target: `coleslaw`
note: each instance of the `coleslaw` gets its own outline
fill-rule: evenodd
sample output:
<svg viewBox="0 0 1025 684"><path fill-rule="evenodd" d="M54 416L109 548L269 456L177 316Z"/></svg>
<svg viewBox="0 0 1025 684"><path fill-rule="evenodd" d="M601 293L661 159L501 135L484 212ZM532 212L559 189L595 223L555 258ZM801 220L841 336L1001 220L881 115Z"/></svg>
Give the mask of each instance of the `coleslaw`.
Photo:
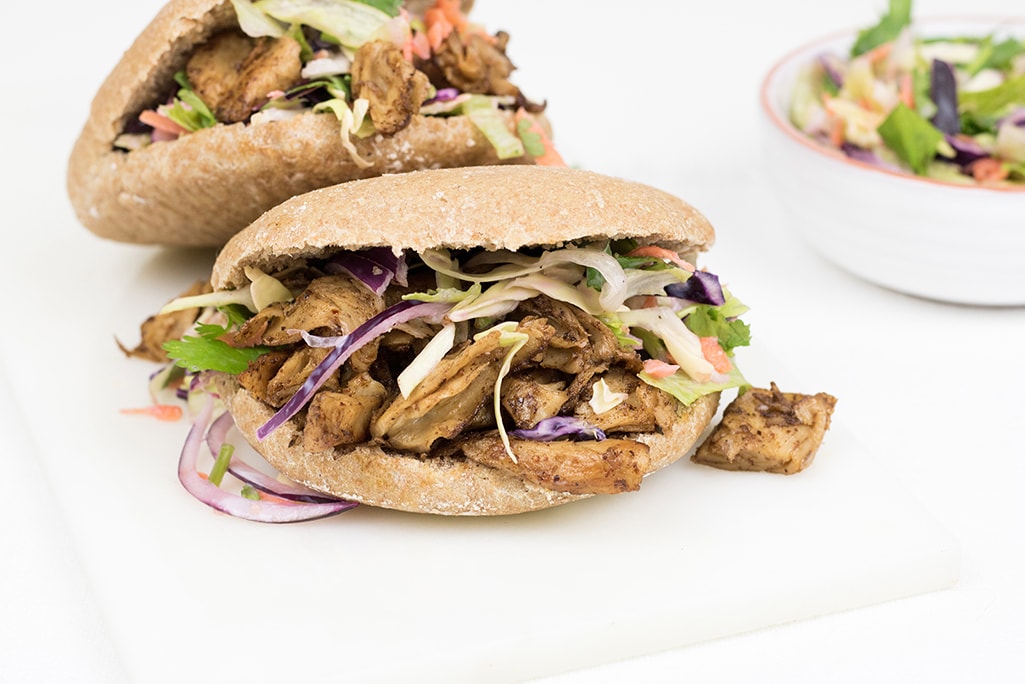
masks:
<svg viewBox="0 0 1025 684"><path fill-rule="evenodd" d="M1025 185L1025 40L994 31L982 36L953 35L930 37L917 35L911 19L911 0L890 0L888 11L877 24L860 31L848 54L823 53L804 68L794 87L789 114L792 123L811 138L860 162L945 182L992 187Z"/></svg>

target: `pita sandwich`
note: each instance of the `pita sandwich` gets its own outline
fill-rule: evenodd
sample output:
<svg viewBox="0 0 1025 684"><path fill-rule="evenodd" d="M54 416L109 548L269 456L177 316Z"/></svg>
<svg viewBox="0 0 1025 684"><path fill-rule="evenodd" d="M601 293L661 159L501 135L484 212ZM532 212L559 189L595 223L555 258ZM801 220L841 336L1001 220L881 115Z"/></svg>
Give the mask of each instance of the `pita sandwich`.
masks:
<svg viewBox="0 0 1025 684"><path fill-rule="evenodd" d="M268 209L297 194L351 180L420 169L501 164L562 163L553 149L544 105L530 101L510 79L514 66L506 54L507 33L490 33L469 21L465 13L473 3L448 0L426 2L323 0L171 0L140 34L101 86L69 160L67 187L76 215L87 228L102 237L123 242L191 246L219 246Z"/></svg>
<svg viewBox="0 0 1025 684"><path fill-rule="evenodd" d="M584 498L639 490L644 478L688 454L715 415L720 391L745 384L730 357L744 326L736 317L744 310L713 274L692 265L715 238L711 224L689 204L655 188L581 170L536 166L496 166L422 171L349 182L297 196L272 209L228 242L212 268L212 293L179 298L163 314L190 308L246 306L245 314L205 338L188 336L165 345L175 362L205 380L193 384L221 403L245 439L279 472L321 496L404 511L449 515L503 515L543 509ZM207 342L215 337L234 365L204 362ZM214 506L208 484L192 492ZM213 417L209 412L194 434L204 435ZM182 455L191 465L197 457L188 447Z"/></svg>

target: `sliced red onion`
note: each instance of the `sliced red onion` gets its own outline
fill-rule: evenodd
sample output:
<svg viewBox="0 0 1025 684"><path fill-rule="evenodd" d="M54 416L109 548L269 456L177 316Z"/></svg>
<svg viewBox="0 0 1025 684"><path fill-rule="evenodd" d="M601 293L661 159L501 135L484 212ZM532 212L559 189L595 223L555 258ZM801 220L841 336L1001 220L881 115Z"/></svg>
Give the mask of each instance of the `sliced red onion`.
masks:
<svg viewBox="0 0 1025 684"><path fill-rule="evenodd" d="M451 303L404 300L392 306L363 323L351 333L334 339L337 344L333 349L312 372L297 392L264 424L257 431L257 438L262 440L301 410L323 384L352 354L379 336L388 332L397 325L416 319L443 315L453 307ZM316 340L316 336L309 336L311 340Z"/></svg>
<svg viewBox="0 0 1025 684"><path fill-rule="evenodd" d="M555 416L540 420L532 429L520 429L509 432L510 436L527 440L547 442L567 437L579 440L586 440L603 441L607 437L601 429L575 417Z"/></svg>
<svg viewBox="0 0 1025 684"><path fill-rule="evenodd" d="M665 290L667 295L695 302L701 304L707 304L718 306L725 303L725 296L717 275L700 270L695 272L685 282L666 285Z"/></svg>
<svg viewBox="0 0 1025 684"><path fill-rule="evenodd" d="M312 520L331 516L356 507L358 503L340 500L330 503L283 503L261 500L251 500L224 490L202 477L197 469L199 454L211 426L214 402L212 398L205 403L191 429L181 452L178 468L179 480L187 491L199 500L214 509L235 517L258 522L277 523L288 523Z"/></svg>
<svg viewBox="0 0 1025 684"><path fill-rule="evenodd" d="M237 456L232 456L227 471L240 481L268 494L281 498L304 503L336 503L338 499L296 483L284 483L253 467ZM206 440L212 456L217 457L229 431L234 425L234 420L231 414L227 412L216 419L207 431Z"/></svg>
<svg viewBox="0 0 1025 684"><path fill-rule="evenodd" d="M396 255L390 247L374 247L356 252L347 251L338 254L325 264L325 271L334 274L346 271L365 284L370 289L379 295L383 294L393 279L400 285L406 285L407 268L404 255Z"/></svg>
<svg viewBox="0 0 1025 684"><path fill-rule="evenodd" d="M930 122L942 132L948 135L954 135L960 132L961 125L958 107L958 99L956 75L952 65L939 59L934 59L932 63L930 86L930 97L938 109Z"/></svg>

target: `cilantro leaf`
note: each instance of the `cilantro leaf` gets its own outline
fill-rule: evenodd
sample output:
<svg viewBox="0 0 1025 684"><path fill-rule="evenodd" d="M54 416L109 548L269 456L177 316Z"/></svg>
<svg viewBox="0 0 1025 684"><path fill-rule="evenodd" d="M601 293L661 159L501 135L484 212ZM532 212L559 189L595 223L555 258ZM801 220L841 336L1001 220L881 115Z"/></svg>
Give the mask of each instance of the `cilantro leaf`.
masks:
<svg viewBox="0 0 1025 684"><path fill-rule="evenodd" d="M268 352L270 348L261 346L246 348L233 347L220 339L230 330L237 327L251 315L245 308L239 305L231 305L218 308L229 319L225 326L206 323L197 324L195 328L196 336L184 336L179 340L166 341L162 346L175 365L192 372L207 370L214 370L237 375L246 369L251 361Z"/></svg>
<svg viewBox="0 0 1025 684"><path fill-rule="evenodd" d="M927 120L901 102L893 109L889 115L877 129L885 144L918 175L924 175L937 150L938 145L944 140L943 134Z"/></svg>
<svg viewBox="0 0 1025 684"><path fill-rule="evenodd" d="M884 15L876 25L860 31L854 44L851 49L851 56L855 57L883 44L894 40L911 21L911 0L890 0L888 13Z"/></svg>
<svg viewBox="0 0 1025 684"><path fill-rule="evenodd" d="M685 318L685 323L690 330L700 337L716 337L725 352L729 353L737 347L750 345L751 334L749 326L739 319L732 319L725 317L717 307L709 305L699 305Z"/></svg>
<svg viewBox="0 0 1025 684"><path fill-rule="evenodd" d="M203 336L185 336L178 340L164 342L163 347L175 364L192 372L211 370L237 375L247 369L250 362L267 352L270 348L262 347L238 348L231 346L219 339Z"/></svg>

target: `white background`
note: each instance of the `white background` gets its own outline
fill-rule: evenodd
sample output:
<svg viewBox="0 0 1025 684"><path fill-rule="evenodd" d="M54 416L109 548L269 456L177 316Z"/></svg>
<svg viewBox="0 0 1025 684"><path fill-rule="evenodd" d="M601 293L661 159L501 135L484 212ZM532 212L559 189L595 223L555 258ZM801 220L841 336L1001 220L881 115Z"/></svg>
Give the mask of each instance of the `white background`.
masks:
<svg viewBox="0 0 1025 684"><path fill-rule="evenodd" d="M1020 681L1025 667L1025 464L1025 398L1025 309L968 308L923 301L873 287L822 262L799 242L775 203L766 181L774 168L759 155L758 84L773 60L811 37L874 22L883 2L738 1L729 3L637 3L479 0L474 17L489 28L511 32L510 54L519 67L517 81L530 97L547 100L562 154L574 165L647 182L682 195L706 213L718 230L718 243L706 260L753 309L748 317L757 337L786 359L787 386L839 396L838 419L882 456L879 476L895 480L961 542L961 582L953 589L761 631L553 678L559 682L691 680L709 682L778 681ZM7 380L19 366L18 348L39 336L63 339L64 352L38 375L59 396L62 365L76 363L77 331L60 328L60 308L90 305L88 283L67 283L66 298L38 303L53 310L53 329L28 329L6 316L1 326L4 352L0 390L4 492L0 500L0 682L115 681L125 676L120 661L66 522L75 507L54 498L45 464L34 458L37 438L23 430L23 415L47 413L55 432L70 421L52 406L24 405ZM16 4L6 11L7 36L0 47L6 67L2 135L5 261L17 260L26 234L52 233L54 251L76 227L65 198L63 168L96 87L159 5L153 1L119 2ZM916 2L917 16L974 13L1005 16L1021 8L1006 0L979 0L968 5L942 0ZM32 299L35 284L3 277L6 298ZM215 648L216 636L189 636L178 648ZM60 276L38 263L39 278Z"/></svg>

